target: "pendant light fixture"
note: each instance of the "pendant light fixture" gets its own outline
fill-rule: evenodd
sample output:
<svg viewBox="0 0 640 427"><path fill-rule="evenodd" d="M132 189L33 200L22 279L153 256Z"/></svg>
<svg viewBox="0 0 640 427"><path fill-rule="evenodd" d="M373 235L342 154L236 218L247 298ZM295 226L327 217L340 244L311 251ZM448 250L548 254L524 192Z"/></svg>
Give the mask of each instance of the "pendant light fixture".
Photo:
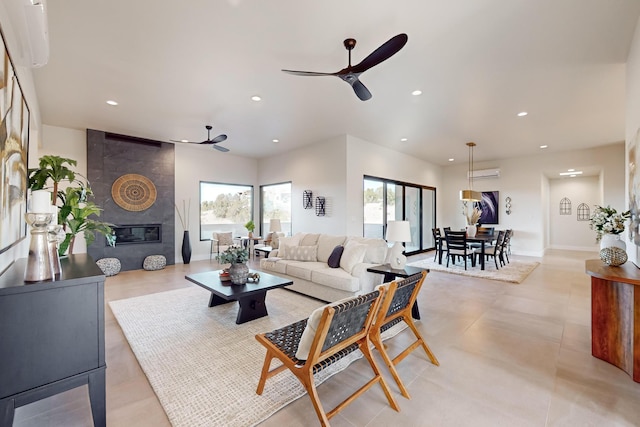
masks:
<svg viewBox="0 0 640 427"><path fill-rule="evenodd" d="M481 201L482 197L481 192L473 191L472 187L473 175L473 148L477 144L473 142L469 142L465 144L469 147L469 160L468 183L468 190L460 190L460 200L467 201Z"/></svg>

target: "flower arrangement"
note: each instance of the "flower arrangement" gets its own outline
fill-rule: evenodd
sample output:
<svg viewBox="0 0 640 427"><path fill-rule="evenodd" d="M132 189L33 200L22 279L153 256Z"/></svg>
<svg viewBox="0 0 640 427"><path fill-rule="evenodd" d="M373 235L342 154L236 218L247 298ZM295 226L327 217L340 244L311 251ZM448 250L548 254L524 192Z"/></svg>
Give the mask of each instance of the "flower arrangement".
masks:
<svg viewBox="0 0 640 427"><path fill-rule="evenodd" d="M631 217L630 211L619 213L615 209L608 206L606 208L596 205L594 212L590 219L590 228L596 230L597 235L596 238L598 243L604 234L621 234L625 229L624 222Z"/></svg>
<svg viewBox="0 0 640 427"><path fill-rule="evenodd" d="M467 221L467 225L476 225L478 222L481 216L482 211L476 207L474 207L469 214L465 214Z"/></svg>
<svg viewBox="0 0 640 427"><path fill-rule="evenodd" d="M247 249L240 246L235 245L231 246L216 257L217 261L221 264L232 264L245 263L249 258L249 252Z"/></svg>

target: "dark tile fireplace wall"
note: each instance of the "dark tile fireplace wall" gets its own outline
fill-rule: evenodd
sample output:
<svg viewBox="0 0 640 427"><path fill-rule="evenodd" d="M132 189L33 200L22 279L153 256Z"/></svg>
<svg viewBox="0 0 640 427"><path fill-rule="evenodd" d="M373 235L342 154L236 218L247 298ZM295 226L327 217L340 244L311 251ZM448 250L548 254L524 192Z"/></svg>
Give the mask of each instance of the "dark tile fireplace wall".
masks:
<svg viewBox="0 0 640 427"><path fill-rule="evenodd" d="M88 179L94 192L96 204L103 209L100 219L117 225L148 224L162 224L162 235L161 242L129 244L110 247L102 236L98 235L95 242L88 248L88 253L96 260L107 257L114 257L120 260L123 271L141 269L145 257L149 255L165 255L168 265L175 264L175 188L174 171L175 157L173 144L87 129L87 147ZM145 176L153 182L157 191L156 202L146 210L137 212L127 211L116 204L112 199L111 190L114 181L121 176L132 173Z"/></svg>

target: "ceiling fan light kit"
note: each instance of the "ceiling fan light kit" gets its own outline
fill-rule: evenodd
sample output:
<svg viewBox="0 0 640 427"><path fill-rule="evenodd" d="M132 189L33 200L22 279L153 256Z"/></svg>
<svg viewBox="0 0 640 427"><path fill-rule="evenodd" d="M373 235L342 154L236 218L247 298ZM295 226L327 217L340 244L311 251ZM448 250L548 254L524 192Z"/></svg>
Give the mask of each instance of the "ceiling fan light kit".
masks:
<svg viewBox="0 0 640 427"><path fill-rule="evenodd" d="M356 45L356 40L350 37L343 42L345 47L348 51L348 66L337 72L331 73L300 71L283 69L282 71L291 74L299 76L336 76L351 85L356 95L360 100L365 101L371 99L372 94L358 78L362 73L388 59L402 49L408 40L407 34L402 33L393 37L379 47L359 63L353 66L351 64L351 52Z"/></svg>

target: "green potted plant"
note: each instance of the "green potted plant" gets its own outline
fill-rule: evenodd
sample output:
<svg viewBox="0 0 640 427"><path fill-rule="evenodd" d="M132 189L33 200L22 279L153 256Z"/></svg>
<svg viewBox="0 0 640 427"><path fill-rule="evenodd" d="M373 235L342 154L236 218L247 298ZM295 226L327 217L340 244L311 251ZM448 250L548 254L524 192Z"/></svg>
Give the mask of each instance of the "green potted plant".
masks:
<svg viewBox="0 0 640 427"><path fill-rule="evenodd" d="M88 199L94 195L88 182L77 178L83 176L69 168L78 164L76 160L50 155L40 157L38 168L29 169L29 189L33 191L47 189L48 182L52 183L51 187L53 196L52 204L56 206L59 199L61 204L58 208L58 223L62 226L65 233L65 240L59 245L58 251L61 256L67 252L72 255L76 236L82 231L88 246L95 240L95 231L105 236L109 245L115 246L115 236L112 229L113 224L90 218L91 215L99 216L102 209ZM63 190L59 189L59 184L64 181L68 182L68 187Z"/></svg>
<svg viewBox="0 0 640 427"><path fill-rule="evenodd" d="M255 229L255 225L253 220L250 220L243 226L247 229L249 238L251 238L253 237L253 233Z"/></svg>
<svg viewBox="0 0 640 427"><path fill-rule="evenodd" d="M246 263L249 258L249 251L245 248L233 245L215 257L220 264L231 264L228 269L230 280L232 284L246 284L249 273L249 269Z"/></svg>

